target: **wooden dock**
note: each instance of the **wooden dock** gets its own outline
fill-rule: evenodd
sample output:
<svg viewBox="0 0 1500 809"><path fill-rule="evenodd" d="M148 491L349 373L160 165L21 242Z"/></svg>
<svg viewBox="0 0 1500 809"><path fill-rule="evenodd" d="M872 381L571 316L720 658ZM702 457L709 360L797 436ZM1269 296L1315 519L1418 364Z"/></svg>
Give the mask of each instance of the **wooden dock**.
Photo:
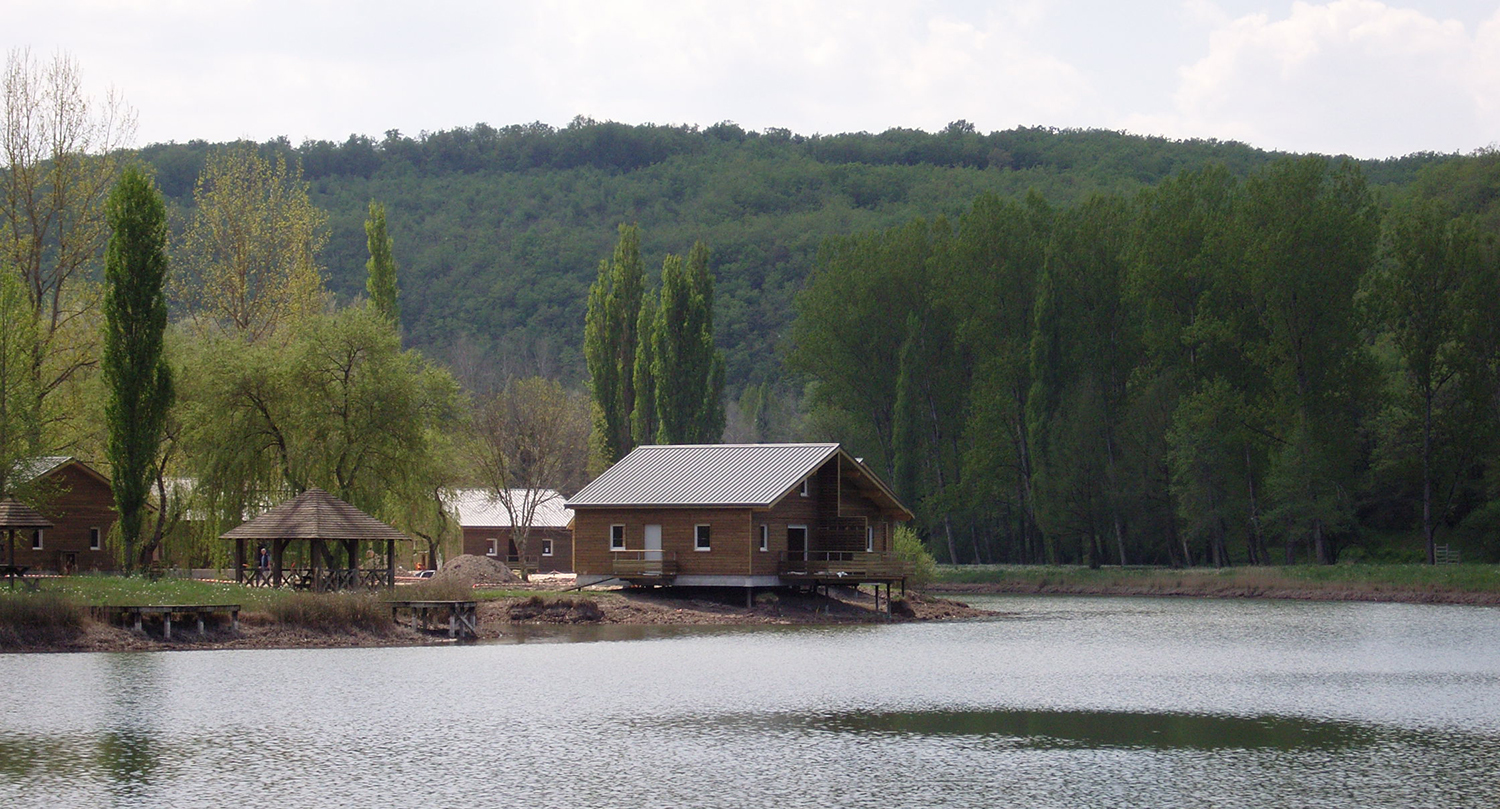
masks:
<svg viewBox="0 0 1500 809"><path fill-rule="evenodd" d="M449 637L455 639L468 639L477 638L477 601L390 601L393 622L401 623L401 614L404 610L409 618L409 625L413 628L419 628L431 632L433 619L446 614Z"/></svg>
<svg viewBox="0 0 1500 809"><path fill-rule="evenodd" d="M143 619L147 616L161 616L163 623L163 640L171 640L174 619L194 621L198 635L205 632L205 616L228 615L232 631L238 632L238 614L241 609L240 604L221 604L217 605L124 605L90 606L90 610L96 619L111 623L130 624L135 632L143 632Z"/></svg>

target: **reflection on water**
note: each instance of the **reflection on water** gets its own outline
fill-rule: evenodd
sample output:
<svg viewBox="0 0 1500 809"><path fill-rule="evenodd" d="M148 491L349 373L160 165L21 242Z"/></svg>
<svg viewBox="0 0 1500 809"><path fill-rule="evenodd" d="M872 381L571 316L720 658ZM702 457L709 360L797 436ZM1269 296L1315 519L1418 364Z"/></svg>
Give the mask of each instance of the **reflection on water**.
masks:
<svg viewBox="0 0 1500 809"><path fill-rule="evenodd" d="M421 648L0 656L0 680L10 689L0 703L0 807L107 806L132 807L470 806L583 807L628 805L690 807L1022 806L1043 809L1087 807L1500 807L1500 610L1409 606L1073 599L995 599L1005 619L947 624L809 628L541 627L501 643Z"/></svg>
<svg viewBox="0 0 1500 809"><path fill-rule="evenodd" d="M1334 751L1370 744L1374 735L1370 728L1348 723L1273 716L1248 717L1082 711L943 711L816 714L776 717L776 723L817 731L865 736L890 735L941 736L991 736L1016 738L1035 748L1133 748L1209 750L1229 749L1293 751L1311 749Z"/></svg>

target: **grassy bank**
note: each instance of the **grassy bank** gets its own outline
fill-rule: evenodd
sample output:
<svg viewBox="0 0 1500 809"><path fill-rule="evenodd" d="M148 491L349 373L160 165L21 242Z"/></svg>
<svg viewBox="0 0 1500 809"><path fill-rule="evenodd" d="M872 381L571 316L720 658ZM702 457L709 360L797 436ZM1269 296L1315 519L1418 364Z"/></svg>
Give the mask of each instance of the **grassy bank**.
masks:
<svg viewBox="0 0 1500 809"><path fill-rule="evenodd" d="M1168 569L1164 568L1099 568L1052 566L940 566L931 591L1229 597L1250 597L1500 604L1500 566L1472 564L1432 566L1409 564L1358 564L1354 565Z"/></svg>

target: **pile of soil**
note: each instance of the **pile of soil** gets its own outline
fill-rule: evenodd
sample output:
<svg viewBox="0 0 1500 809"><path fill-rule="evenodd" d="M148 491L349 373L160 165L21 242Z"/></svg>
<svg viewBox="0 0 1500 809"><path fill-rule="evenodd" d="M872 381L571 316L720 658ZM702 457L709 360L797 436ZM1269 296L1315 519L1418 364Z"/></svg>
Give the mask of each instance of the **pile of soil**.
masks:
<svg viewBox="0 0 1500 809"><path fill-rule="evenodd" d="M596 623L602 620L604 616L599 604L592 599L584 598L575 599L567 598L544 599L540 596L533 596L528 599L510 604L508 608L508 620L512 622L532 622L561 624L584 623Z"/></svg>
<svg viewBox="0 0 1500 809"><path fill-rule="evenodd" d="M515 574L505 564L487 556L464 554L448 560L429 582L435 585L456 585L469 587L507 584L516 580Z"/></svg>

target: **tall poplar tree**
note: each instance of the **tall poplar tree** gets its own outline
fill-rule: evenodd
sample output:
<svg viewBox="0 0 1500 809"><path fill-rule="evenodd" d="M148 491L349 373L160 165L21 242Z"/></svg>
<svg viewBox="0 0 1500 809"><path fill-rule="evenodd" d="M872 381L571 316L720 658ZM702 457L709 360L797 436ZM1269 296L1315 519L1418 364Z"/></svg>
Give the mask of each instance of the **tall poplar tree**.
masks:
<svg viewBox="0 0 1500 809"><path fill-rule="evenodd" d="M713 335L713 279L708 267L708 249L700 242L694 245L685 264L676 256L668 256L663 265L661 302L655 321L655 332L652 338L656 419L658 444L719 442L724 429L723 388L723 355L715 349Z"/></svg>
<svg viewBox="0 0 1500 809"><path fill-rule="evenodd" d="M367 244L370 258L367 263L367 291L373 307L393 324L399 324L398 287L392 240L387 233L385 209L383 205L373 200L369 204L368 215L364 226L367 237Z"/></svg>
<svg viewBox="0 0 1500 809"><path fill-rule="evenodd" d="M639 316L644 287L644 271L640 255L638 227L622 225L618 228L620 237L611 260L601 261L597 278L590 290L585 327L584 355L590 375L590 389L595 403L592 471L601 471L621 458L635 446L632 434L632 418L636 405L634 376L639 335Z"/></svg>
<svg viewBox="0 0 1500 809"><path fill-rule="evenodd" d="M109 433L107 447L116 507L119 514L126 570L132 570L152 549L138 546L148 494L155 476L158 453L173 395L172 373L163 353L167 311L164 289L167 273L166 244L168 230L165 204L149 178L137 168L127 168L107 201L107 217L112 233L106 248L104 307L105 322L103 371L107 392L105 411Z"/></svg>

